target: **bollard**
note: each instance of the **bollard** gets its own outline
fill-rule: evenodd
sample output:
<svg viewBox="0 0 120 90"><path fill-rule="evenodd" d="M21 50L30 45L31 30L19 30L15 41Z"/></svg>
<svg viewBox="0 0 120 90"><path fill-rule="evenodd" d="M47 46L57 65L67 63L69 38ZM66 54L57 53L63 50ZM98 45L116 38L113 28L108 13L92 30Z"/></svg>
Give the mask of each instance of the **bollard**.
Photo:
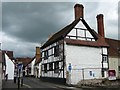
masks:
<svg viewBox="0 0 120 90"><path fill-rule="evenodd" d="M16 77L14 77L14 83L16 83Z"/></svg>
<svg viewBox="0 0 120 90"><path fill-rule="evenodd" d="M23 78L21 78L21 86L23 86Z"/></svg>
<svg viewBox="0 0 120 90"><path fill-rule="evenodd" d="M18 77L18 90L20 87L20 77Z"/></svg>

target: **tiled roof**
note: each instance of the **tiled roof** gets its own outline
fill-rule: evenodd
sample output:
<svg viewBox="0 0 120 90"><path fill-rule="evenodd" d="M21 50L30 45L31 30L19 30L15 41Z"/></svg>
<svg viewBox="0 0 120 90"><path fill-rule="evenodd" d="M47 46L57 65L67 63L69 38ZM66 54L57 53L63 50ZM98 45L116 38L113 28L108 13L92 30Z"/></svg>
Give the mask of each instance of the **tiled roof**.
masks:
<svg viewBox="0 0 120 90"><path fill-rule="evenodd" d="M13 51L2 50L2 52L7 54L7 56L11 59L13 59Z"/></svg>
<svg viewBox="0 0 120 90"><path fill-rule="evenodd" d="M2 53L2 65L3 63L5 66L6 62L5 59L6 61L5 57L5 53L14 64L13 59L14 61L13 52L13 51L2 50L0 53L1 55Z"/></svg>
<svg viewBox="0 0 120 90"><path fill-rule="evenodd" d="M32 58L27 57L25 58L16 58L17 63L18 62L22 62L24 67L25 66L26 66L31 62Z"/></svg>
<svg viewBox="0 0 120 90"><path fill-rule="evenodd" d="M87 41L81 40L69 39L65 39L66 43L66 44L73 45L81 46L85 46L98 47L105 46L103 47L108 47L108 45L103 38L100 40L99 39L96 41Z"/></svg>
<svg viewBox="0 0 120 90"><path fill-rule="evenodd" d="M42 59L40 58L38 59L36 59L35 64L36 65L42 61Z"/></svg>
<svg viewBox="0 0 120 90"><path fill-rule="evenodd" d="M25 66L26 66L32 62L35 58L34 56Z"/></svg>
<svg viewBox="0 0 120 90"><path fill-rule="evenodd" d="M70 31L71 30L75 27L74 26L81 20L77 19L79 20L74 20L72 23L65 27L61 30L53 35L41 48L42 49L57 41L58 40L63 39Z"/></svg>
<svg viewBox="0 0 120 90"><path fill-rule="evenodd" d="M93 30L92 30L83 18L82 18L75 20L70 24L58 32L53 35L41 48L42 49L57 41L62 39L65 38L68 33L76 26L79 21L81 21L84 25L94 38L95 38L96 42L90 41L92 42L86 41L76 40L70 40L66 39L66 42L70 44L72 44L79 45L77 44L81 45L94 46L104 46L108 47L108 45L105 41L104 38L103 38ZM74 43L72 42L74 41Z"/></svg>
<svg viewBox="0 0 120 90"><path fill-rule="evenodd" d="M109 45L110 46L108 50L108 55L111 57L120 57L120 40L111 39L109 38L105 38L106 41Z"/></svg>

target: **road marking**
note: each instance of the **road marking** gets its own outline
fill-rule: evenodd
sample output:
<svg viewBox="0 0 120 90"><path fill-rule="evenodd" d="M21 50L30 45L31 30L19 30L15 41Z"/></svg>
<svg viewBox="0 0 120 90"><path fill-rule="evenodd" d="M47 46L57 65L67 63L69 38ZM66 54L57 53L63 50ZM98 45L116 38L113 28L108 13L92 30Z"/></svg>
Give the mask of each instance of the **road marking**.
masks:
<svg viewBox="0 0 120 90"><path fill-rule="evenodd" d="M30 88L32 87L26 84L22 84L25 86L29 88Z"/></svg>

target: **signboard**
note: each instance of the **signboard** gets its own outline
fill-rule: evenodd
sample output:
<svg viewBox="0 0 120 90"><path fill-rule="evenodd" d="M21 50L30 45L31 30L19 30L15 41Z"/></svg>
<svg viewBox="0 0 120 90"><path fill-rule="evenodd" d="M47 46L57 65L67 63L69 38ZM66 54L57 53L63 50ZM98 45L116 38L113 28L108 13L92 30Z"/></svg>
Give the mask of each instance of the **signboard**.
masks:
<svg viewBox="0 0 120 90"><path fill-rule="evenodd" d="M111 80L116 80L116 71L114 70L109 70L108 73L108 79Z"/></svg>
<svg viewBox="0 0 120 90"><path fill-rule="evenodd" d="M22 69L23 68L23 64L21 63L18 64L18 69Z"/></svg>
<svg viewBox="0 0 120 90"><path fill-rule="evenodd" d="M71 73L72 68L71 63L69 63L68 69Z"/></svg>

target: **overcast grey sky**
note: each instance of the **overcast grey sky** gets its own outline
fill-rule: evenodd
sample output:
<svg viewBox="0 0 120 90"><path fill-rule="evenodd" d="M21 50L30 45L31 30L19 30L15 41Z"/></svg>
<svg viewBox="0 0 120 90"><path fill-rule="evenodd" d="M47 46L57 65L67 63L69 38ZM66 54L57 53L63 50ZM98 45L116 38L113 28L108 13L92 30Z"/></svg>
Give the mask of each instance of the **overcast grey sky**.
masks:
<svg viewBox="0 0 120 90"><path fill-rule="evenodd" d="M74 19L74 6L77 2L52 2L2 2L2 32L0 32L2 35L2 39L0 39L0 40L2 43L2 49L15 51L14 52L15 57L33 57L35 53L35 47L40 45L40 44L45 42L48 38L49 35L53 34L72 22ZM82 2L80 3L84 5L84 12L85 16L84 16L86 21L87 21L91 28L95 29L97 32L96 15L101 13L104 14L105 31L106 37L112 38L114 39L118 39L118 2Z"/></svg>

